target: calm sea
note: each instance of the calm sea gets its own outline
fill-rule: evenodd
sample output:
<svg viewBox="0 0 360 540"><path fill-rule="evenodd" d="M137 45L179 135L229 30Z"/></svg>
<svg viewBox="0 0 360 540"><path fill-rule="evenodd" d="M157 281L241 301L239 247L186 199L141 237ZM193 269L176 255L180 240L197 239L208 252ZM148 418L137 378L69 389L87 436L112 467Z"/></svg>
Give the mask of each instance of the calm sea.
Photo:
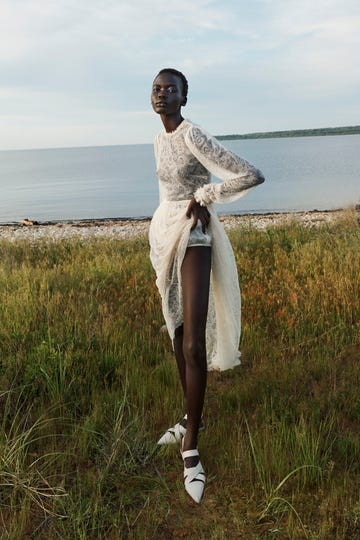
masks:
<svg viewBox="0 0 360 540"><path fill-rule="evenodd" d="M10 151L0 151L0 223L18 221L26 217L42 221L47 220L151 216L158 203L158 192L152 144L55 149ZM219 213L236 213L328 209L343 207L359 202L360 193L360 135L223 141L224 145L256 165L265 174L266 182L235 203L218 206Z"/></svg>

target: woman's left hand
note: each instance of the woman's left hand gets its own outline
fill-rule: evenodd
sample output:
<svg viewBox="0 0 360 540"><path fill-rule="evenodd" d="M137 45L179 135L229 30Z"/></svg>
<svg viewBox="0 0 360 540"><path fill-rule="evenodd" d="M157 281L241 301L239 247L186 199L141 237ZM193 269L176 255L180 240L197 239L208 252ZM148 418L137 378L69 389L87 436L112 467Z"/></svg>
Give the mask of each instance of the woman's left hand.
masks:
<svg viewBox="0 0 360 540"><path fill-rule="evenodd" d="M188 206L186 213L187 218L193 217L193 223L191 229L192 231L196 226L199 219L202 226L202 230L205 234L206 229L210 222L210 214L206 206L202 206L196 201L193 196Z"/></svg>

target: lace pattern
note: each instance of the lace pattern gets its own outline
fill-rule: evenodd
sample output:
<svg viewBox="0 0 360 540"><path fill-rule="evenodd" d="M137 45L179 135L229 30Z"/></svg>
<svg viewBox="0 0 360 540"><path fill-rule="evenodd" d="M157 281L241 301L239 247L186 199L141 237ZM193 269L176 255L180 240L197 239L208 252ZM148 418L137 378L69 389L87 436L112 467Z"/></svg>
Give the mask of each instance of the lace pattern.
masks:
<svg viewBox="0 0 360 540"><path fill-rule="evenodd" d="M188 147L196 158L203 164L205 168L215 176L223 180L221 184L215 183L206 183L199 187L195 192L195 198L203 206L210 204L212 202L228 202L233 201L241 197L250 189L263 182L264 178L262 173L247 161L225 148L222 144L199 127L194 125L187 131L185 140Z"/></svg>
<svg viewBox="0 0 360 540"><path fill-rule="evenodd" d="M210 228L212 239L212 263L209 302L206 332L207 361L208 369L221 371L232 368L240 363L240 354L238 349L240 336L240 296L235 259L229 240L213 208L210 205L209 210L211 215ZM181 278L181 266L188 244L192 221L185 216L188 201L163 201L156 210L151 223L149 235L150 243L150 257L157 276L156 283L162 299L162 308L164 317L170 337L173 341L175 334L175 329L183 323L183 312Z"/></svg>
<svg viewBox="0 0 360 540"><path fill-rule="evenodd" d="M159 180L161 200L175 201L180 200L189 200L193 195L197 187L198 187L209 181L209 172L192 153L185 143L184 133L190 128L190 124L184 120L175 132L168 134L164 132L157 137L155 144L155 150L157 171L157 175Z"/></svg>
<svg viewBox="0 0 360 540"><path fill-rule="evenodd" d="M161 132L155 140L155 153L157 173L159 181L160 204L155 212L151 223L149 236L150 244L150 257L157 276L156 282L161 295L163 313L170 337L174 338L176 328L183 323L183 314L181 278L181 266L187 247L197 233L191 232L192 220L187 218L185 214L189 201L193 195L200 204L207 206L211 215L210 225L207 232L212 246L212 265L209 304L206 334L208 369L225 370L239 364L240 314L240 293L234 255L229 240L211 204L213 202L224 202L237 199L254 186L264 181L262 173L243 159L230 152L216 140L199 127L185 119L173 133ZM210 183L210 173L221 179L221 183Z"/></svg>

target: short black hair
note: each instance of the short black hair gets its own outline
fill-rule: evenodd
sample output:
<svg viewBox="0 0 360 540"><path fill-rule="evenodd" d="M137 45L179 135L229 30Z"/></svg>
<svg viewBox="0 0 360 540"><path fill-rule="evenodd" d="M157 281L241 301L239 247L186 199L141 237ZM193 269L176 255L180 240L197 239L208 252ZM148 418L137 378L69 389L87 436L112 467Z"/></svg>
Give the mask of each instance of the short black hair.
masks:
<svg viewBox="0 0 360 540"><path fill-rule="evenodd" d="M158 74L156 75L159 75L163 73L169 73L173 74L177 76L181 79L183 88L183 94L184 98L187 98L188 90L188 82L186 78L183 73L173 68L165 68L161 70L160 70Z"/></svg>

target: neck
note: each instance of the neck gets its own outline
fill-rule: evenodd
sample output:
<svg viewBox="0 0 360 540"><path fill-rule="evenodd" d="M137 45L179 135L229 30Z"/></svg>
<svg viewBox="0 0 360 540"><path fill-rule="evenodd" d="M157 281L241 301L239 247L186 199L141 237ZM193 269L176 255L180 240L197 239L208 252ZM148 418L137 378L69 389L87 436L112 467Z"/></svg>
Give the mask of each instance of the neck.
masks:
<svg viewBox="0 0 360 540"><path fill-rule="evenodd" d="M179 110L178 112L173 114L174 115L160 115L163 124L166 132L171 132L175 130L181 123L184 119L181 114Z"/></svg>

